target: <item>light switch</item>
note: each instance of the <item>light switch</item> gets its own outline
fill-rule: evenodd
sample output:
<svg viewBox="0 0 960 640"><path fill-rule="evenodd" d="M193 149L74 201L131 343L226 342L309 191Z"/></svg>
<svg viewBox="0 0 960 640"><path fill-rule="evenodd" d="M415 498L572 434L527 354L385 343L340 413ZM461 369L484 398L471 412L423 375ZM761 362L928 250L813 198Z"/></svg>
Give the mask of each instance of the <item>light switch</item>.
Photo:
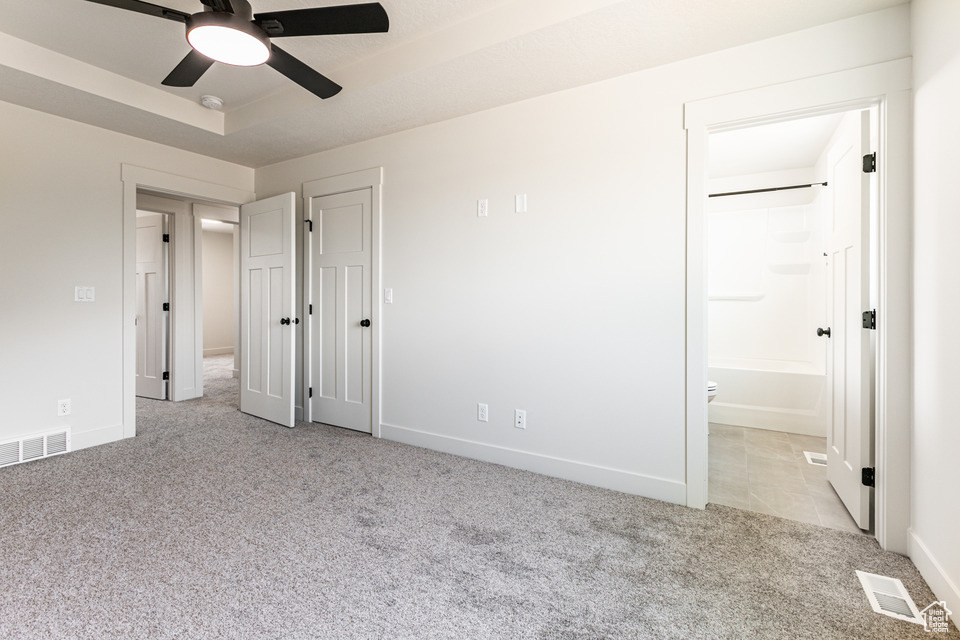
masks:
<svg viewBox="0 0 960 640"><path fill-rule="evenodd" d="M85 301L85 294L86 288L78 286L75 289L75 301L80 302Z"/></svg>
<svg viewBox="0 0 960 640"><path fill-rule="evenodd" d="M93 302L95 299L95 287L86 287L86 302Z"/></svg>
<svg viewBox="0 0 960 640"><path fill-rule="evenodd" d="M523 213L527 211L527 198L526 194L518 194L515 198L515 209L517 213Z"/></svg>
<svg viewBox="0 0 960 640"><path fill-rule="evenodd" d="M392 288L384 288L384 304L393 304L393 292Z"/></svg>

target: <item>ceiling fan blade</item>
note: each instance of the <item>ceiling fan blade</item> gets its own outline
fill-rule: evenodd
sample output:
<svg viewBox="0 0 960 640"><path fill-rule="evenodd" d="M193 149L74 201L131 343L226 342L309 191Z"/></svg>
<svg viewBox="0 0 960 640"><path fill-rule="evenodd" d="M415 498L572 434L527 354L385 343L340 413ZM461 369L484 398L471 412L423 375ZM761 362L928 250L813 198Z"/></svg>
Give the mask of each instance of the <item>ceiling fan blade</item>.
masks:
<svg viewBox="0 0 960 640"><path fill-rule="evenodd" d="M161 83L164 85L178 87L188 87L193 86L210 67L214 62L214 60L203 55L192 49Z"/></svg>
<svg viewBox="0 0 960 640"><path fill-rule="evenodd" d="M234 10L229 0L199 0L202 4L216 11L234 13Z"/></svg>
<svg viewBox="0 0 960 640"><path fill-rule="evenodd" d="M114 7L181 22L185 22L190 14L145 2L138 0L87 0L87 1Z"/></svg>
<svg viewBox="0 0 960 640"><path fill-rule="evenodd" d="M281 73L291 80L323 99L329 98L340 92L342 87L305 64L285 51L275 45L271 44L271 54L266 63Z"/></svg>
<svg viewBox="0 0 960 640"><path fill-rule="evenodd" d="M254 22L266 31L270 37L279 37L348 34L387 32L389 28L389 17L380 2L369 3L261 13L254 16Z"/></svg>

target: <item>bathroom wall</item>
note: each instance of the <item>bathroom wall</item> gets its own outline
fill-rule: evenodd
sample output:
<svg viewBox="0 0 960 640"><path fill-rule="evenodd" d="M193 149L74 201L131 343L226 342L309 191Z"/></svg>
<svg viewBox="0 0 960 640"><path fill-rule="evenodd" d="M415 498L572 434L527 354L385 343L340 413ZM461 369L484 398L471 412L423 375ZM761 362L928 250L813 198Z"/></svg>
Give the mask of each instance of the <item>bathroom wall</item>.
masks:
<svg viewBox="0 0 960 640"><path fill-rule="evenodd" d="M825 393L826 340L816 336L816 328L824 325L826 303L823 223L824 205L830 201L823 186L805 189L711 199L708 208L708 308L709 378L718 383L718 395L708 409L711 422L826 436ZM715 193L742 188L758 188L815 182L815 167L759 174L712 181L711 192Z"/></svg>

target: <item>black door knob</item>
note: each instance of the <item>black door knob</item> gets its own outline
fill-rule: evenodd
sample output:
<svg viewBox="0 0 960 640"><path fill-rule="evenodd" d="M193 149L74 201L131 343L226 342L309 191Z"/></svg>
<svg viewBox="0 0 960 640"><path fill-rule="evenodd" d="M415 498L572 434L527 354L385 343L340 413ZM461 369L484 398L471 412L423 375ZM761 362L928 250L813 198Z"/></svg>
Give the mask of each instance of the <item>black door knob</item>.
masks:
<svg viewBox="0 0 960 640"><path fill-rule="evenodd" d="M294 324L298 324L300 323L300 319L299 318L295 318L294 320Z"/></svg>
<svg viewBox="0 0 960 640"><path fill-rule="evenodd" d="M368 327L371 325L371 321L368 319L363 319L359 324L363 327Z"/></svg>
<svg viewBox="0 0 960 640"><path fill-rule="evenodd" d="M829 338L831 335L831 330L829 327L825 329L821 328L818 328L817 333L818 336L822 336L826 335Z"/></svg>
<svg viewBox="0 0 960 640"><path fill-rule="evenodd" d="M280 323L282 325L288 325L291 323L290 318L281 318Z"/></svg>

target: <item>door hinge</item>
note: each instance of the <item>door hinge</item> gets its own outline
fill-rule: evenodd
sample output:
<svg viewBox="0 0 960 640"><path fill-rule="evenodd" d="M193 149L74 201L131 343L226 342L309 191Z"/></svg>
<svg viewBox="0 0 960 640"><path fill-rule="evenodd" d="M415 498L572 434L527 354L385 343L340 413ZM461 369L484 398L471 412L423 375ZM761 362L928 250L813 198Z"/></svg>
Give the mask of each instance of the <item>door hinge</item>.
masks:
<svg viewBox="0 0 960 640"><path fill-rule="evenodd" d="M862 468L862 485L869 487L875 487L875 468Z"/></svg>
<svg viewBox="0 0 960 640"><path fill-rule="evenodd" d="M165 243L169 243L170 241L170 236L168 233L164 233L162 236L162 241Z"/></svg>
<svg viewBox="0 0 960 640"><path fill-rule="evenodd" d="M308 390L308 397L311 398L312 398L313 394L313 390L312 387L309 387Z"/></svg>
<svg viewBox="0 0 960 640"><path fill-rule="evenodd" d="M170 309L169 303L168 302L164 302L162 305L162 310L165 311L169 311Z"/></svg>
<svg viewBox="0 0 960 640"><path fill-rule="evenodd" d="M304 221L308 226L308 231L311 232L313 231L313 226L312 219L307 219Z"/></svg>
<svg viewBox="0 0 960 640"><path fill-rule="evenodd" d="M876 310L871 310L869 311L864 311L862 314L862 328L876 330Z"/></svg>
<svg viewBox="0 0 960 640"><path fill-rule="evenodd" d="M309 308L308 311L309 315L312 315L312 304L309 304Z"/></svg>
<svg viewBox="0 0 960 640"><path fill-rule="evenodd" d="M162 375L162 380L169 380L169 371L164 371Z"/></svg>
<svg viewBox="0 0 960 640"><path fill-rule="evenodd" d="M872 173L876 171L876 152L863 156L863 173Z"/></svg>

